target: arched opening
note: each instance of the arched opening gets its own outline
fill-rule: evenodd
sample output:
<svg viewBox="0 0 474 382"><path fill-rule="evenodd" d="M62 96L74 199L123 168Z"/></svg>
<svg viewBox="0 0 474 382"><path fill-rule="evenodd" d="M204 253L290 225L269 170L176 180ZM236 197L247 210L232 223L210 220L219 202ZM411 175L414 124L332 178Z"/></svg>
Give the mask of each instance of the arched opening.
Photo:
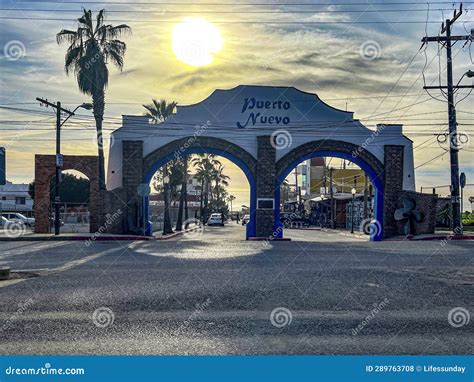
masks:
<svg viewBox="0 0 474 382"><path fill-rule="evenodd" d="M60 177L59 190L60 233L87 233L91 231L91 201L90 180L85 174L79 171L70 169L72 170L63 170ZM50 224L52 231L54 228L54 189L55 185L54 176L50 178L50 198L51 202L50 209Z"/></svg>
<svg viewBox="0 0 474 382"><path fill-rule="evenodd" d="M227 159L241 170L248 182L249 190L248 203L247 208L249 216L249 220L245 228L245 238L254 237L256 229L255 223L256 185L253 160L249 161L249 157L244 155L239 155L232 152L232 144L228 143L222 148L218 148L210 146L182 146L182 142L178 141L168 145L166 151L162 148L147 156L144 160L145 165L143 181L144 184L150 184L158 170L168 163L179 158L187 157L189 163L191 158L204 157L207 155L212 155L217 159L220 157ZM230 208L230 202L224 206L222 195L216 199L221 200L216 204L209 203L209 196L206 196L207 191L203 191L201 182L195 177L196 172L191 164L188 168L188 180L194 181L195 184L190 187L195 189L197 198L195 198L197 203L192 209L188 209L188 215L189 219L196 219L207 222L212 212L216 213L222 211L226 213L225 217L228 221L232 221L232 216L228 213ZM146 233L150 236L155 228L161 229L161 225L155 225L154 217L162 218L152 210L153 208L150 204L150 200L151 196L143 196L143 214L144 218L147 223ZM241 219L244 212L244 207L232 204L232 208L233 212L239 212L239 218ZM206 198L206 204L207 208L203 211L204 198ZM171 214L177 215L180 210L174 210ZM166 192L172 193L169 187Z"/></svg>
<svg viewBox="0 0 474 382"><path fill-rule="evenodd" d="M319 206L312 206L316 208L314 219L321 219L312 223L332 227L337 226L337 215L339 207L339 226L349 226L352 231L356 225L356 230L369 234L372 241L382 240L383 236L383 166L373 155L357 146L345 143L340 145L337 141L324 141L307 144L293 150L277 162L277 177L275 191L275 205L280 206L282 198L281 187L292 171L301 163L316 158L337 158L352 163L351 168L358 169L367 176L367 184L357 183L357 178L363 178L359 175L354 179L355 174L348 175L354 180L347 179L347 185L340 185L338 198L343 202L335 202L334 192L338 192L337 186L334 191L335 182L331 183L333 189L332 193L327 174L321 178L326 180L327 189L317 195L310 195L310 199L316 202L320 201ZM283 231L288 222L284 220L286 215L281 213L281 209L275 208L275 229L283 238ZM370 215L362 223L360 215L364 213L363 206L361 211L360 206L364 199L363 191L366 186L370 197L364 201L367 203L365 214ZM321 215L326 217L323 221Z"/></svg>
<svg viewBox="0 0 474 382"><path fill-rule="evenodd" d="M35 214L35 233L49 233L51 230L51 218L53 210L51 200L51 194L54 194L51 189L51 183L54 187L54 182L56 163L56 157L53 155L44 155L36 154L35 159L34 202ZM98 158L95 156L87 156L63 155L63 161L62 172L68 172L73 171L73 174L81 174L80 179L87 177L89 181L87 211L82 211L87 213L89 224L89 233L97 232L99 227L98 204L99 193L98 176ZM69 198L65 202L73 203L77 206L86 204L85 198L80 199ZM64 225L60 231L64 232ZM85 185L84 181L80 181Z"/></svg>

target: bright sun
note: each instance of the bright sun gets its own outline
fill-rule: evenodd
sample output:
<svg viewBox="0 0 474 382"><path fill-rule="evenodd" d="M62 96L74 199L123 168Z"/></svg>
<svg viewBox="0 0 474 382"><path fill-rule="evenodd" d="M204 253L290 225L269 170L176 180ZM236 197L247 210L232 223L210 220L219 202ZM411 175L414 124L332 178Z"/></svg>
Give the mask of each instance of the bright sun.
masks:
<svg viewBox="0 0 474 382"><path fill-rule="evenodd" d="M221 49L223 44L223 40L218 29L211 23L202 18L187 18L182 22L176 25L173 30L172 39L172 47L177 59L187 64L194 66L201 66L210 64L214 59L213 54L218 53Z"/></svg>

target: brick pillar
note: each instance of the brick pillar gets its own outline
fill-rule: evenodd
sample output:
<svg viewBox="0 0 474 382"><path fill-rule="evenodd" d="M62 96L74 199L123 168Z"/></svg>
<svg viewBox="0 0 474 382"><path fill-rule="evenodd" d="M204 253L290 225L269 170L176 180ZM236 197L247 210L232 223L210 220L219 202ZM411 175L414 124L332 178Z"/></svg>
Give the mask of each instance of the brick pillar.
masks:
<svg viewBox="0 0 474 382"><path fill-rule="evenodd" d="M122 141L122 157L123 155L122 184L124 189L126 205L125 207L126 231L132 233L138 233L138 217L140 213L141 205L141 198L137 193L137 188L143 179L143 141Z"/></svg>
<svg viewBox="0 0 474 382"><path fill-rule="evenodd" d="M276 172L275 160L276 156L275 149L272 145L270 136L257 136L257 163L256 180L257 198L265 198L274 199ZM256 217L256 237L272 237L273 233L274 217L274 210L263 209L259 209L257 204Z"/></svg>
<svg viewBox="0 0 474 382"><path fill-rule="evenodd" d="M54 168L55 162L48 157L43 155L35 155L35 195L34 202L35 224L35 233L50 233L50 223L49 219L50 213L50 180L53 173L54 175Z"/></svg>
<svg viewBox="0 0 474 382"><path fill-rule="evenodd" d="M404 156L404 146L398 145L384 145L384 186L383 209L384 238L386 238L397 235L397 223L394 217L394 213L397 208L399 192L403 190L403 178Z"/></svg>

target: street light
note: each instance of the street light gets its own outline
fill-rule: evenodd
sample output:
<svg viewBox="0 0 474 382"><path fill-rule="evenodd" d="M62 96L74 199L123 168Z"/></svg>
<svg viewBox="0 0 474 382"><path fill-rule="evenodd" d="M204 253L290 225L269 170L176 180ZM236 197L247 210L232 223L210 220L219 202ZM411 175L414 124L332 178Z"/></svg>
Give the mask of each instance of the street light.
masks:
<svg viewBox="0 0 474 382"><path fill-rule="evenodd" d="M167 235L173 232L170 222L169 206L170 196L169 191L170 193L169 181L170 183L170 178L167 174L163 177L164 195L164 205L163 226L163 235Z"/></svg>
<svg viewBox="0 0 474 382"><path fill-rule="evenodd" d="M352 188L351 191L352 197L351 214L351 234L355 233L354 232L354 202L356 193L356 189L354 188Z"/></svg>

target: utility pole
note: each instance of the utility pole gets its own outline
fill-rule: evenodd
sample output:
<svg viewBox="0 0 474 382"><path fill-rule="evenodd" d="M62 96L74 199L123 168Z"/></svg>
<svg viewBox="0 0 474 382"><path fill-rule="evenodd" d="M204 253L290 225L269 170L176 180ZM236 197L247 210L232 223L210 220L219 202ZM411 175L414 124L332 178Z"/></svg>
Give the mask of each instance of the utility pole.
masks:
<svg viewBox="0 0 474 382"><path fill-rule="evenodd" d="M333 199L333 167L329 168L330 179L329 183L330 191L330 205L331 207L330 212L331 220L330 224L332 229L336 228L335 227L334 221L335 219L335 215Z"/></svg>
<svg viewBox="0 0 474 382"><path fill-rule="evenodd" d="M457 19L461 16L463 12L461 3L459 11L454 10L453 19L447 19L442 25L441 33L446 35L443 37L438 36L434 37L425 37L422 39L423 45L429 42L437 42L446 45L447 61L447 86L424 86L424 90L433 89L447 89L448 104L449 126L450 159L451 183L451 200L453 219L453 232L456 236L462 234L461 222L460 199L459 161L458 154L459 150L458 145L458 139L456 113L454 99L454 90L462 88L474 88L474 86L453 86L452 50L453 42L462 41L467 41L473 38L473 34L465 36L451 36L451 28Z"/></svg>
<svg viewBox="0 0 474 382"><path fill-rule="evenodd" d="M55 168L55 175L54 198L54 209L55 213L54 220L55 235L59 235L60 227L60 201L59 190L60 178L61 170L63 166L63 158L61 154L60 140L61 134L61 112L68 114L68 118L75 114L69 110L65 109L61 107L61 102L56 102L56 104L49 102L48 100L37 97L36 100L45 105L50 106L56 110L56 145Z"/></svg>

